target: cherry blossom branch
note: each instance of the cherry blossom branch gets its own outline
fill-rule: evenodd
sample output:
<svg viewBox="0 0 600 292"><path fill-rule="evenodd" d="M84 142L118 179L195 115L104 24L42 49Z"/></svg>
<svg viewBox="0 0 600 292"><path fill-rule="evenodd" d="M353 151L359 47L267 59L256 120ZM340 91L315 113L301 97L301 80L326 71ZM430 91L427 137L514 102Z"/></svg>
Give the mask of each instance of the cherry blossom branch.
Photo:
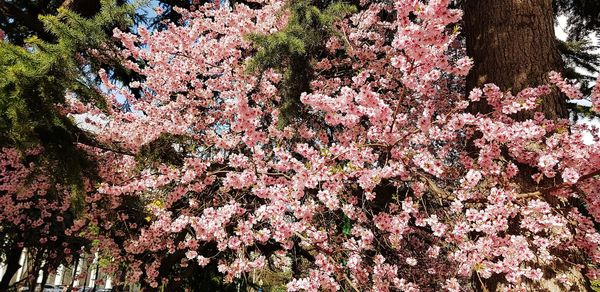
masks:
<svg viewBox="0 0 600 292"><path fill-rule="evenodd" d="M326 255L324 255L326 258L331 264L335 266L335 261L328 255L330 252L324 250L317 246L314 246L318 249L324 252L325 252ZM360 291L354 284L347 276L345 273L343 273L345 281L347 281L349 285L353 288L354 291L358 292ZM297 231L295 231L294 234L304 241L309 242L309 240Z"/></svg>
<svg viewBox="0 0 600 292"><path fill-rule="evenodd" d="M103 144L97 140L91 137L83 131L79 129L76 133L76 143L78 143L95 148L124 155L133 156L137 155L133 152L124 149Z"/></svg>
<svg viewBox="0 0 600 292"><path fill-rule="evenodd" d="M436 195L440 200L445 199L443 200L451 201L455 199L455 196L454 196L450 194L440 187L432 180L425 175L423 174L419 174L419 179L420 177L421 181L427 184L429 190Z"/></svg>
<svg viewBox="0 0 600 292"><path fill-rule="evenodd" d="M402 98L404 98L405 90L406 87L404 85L402 88L402 91L399 98L395 109L392 118L392 123L390 127L390 131L388 132L392 133L396 120L396 118L400 108Z"/></svg>
<svg viewBox="0 0 600 292"><path fill-rule="evenodd" d="M561 184L556 186L550 187L533 192L527 193L518 194L516 198L530 198L534 197L538 198L542 196L543 193L551 192L565 188L573 187L573 185L568 183L563 183ZM600 174L600 169L597 170L582 176L579 179L579 181L582 181Z"/></svg>

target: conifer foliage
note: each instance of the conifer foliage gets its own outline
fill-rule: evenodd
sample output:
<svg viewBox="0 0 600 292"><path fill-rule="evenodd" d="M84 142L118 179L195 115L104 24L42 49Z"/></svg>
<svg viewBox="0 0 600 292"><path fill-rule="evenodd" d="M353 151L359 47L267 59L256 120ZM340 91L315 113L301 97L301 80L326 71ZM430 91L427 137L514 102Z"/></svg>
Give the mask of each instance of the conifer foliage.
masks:
<svg viewBox="0 0 600 292"><path fill-rule="evenodd" d="M291 14L285 28L278 32L267 35L249 35L249 39L254 43L258 50L248 64L247 70L263 72L267 69L275 69L283 74L283 79L280 86L281 96L280 115L279 119L281 128L289 124L291 119L300 116L300 97L302 93L310 91L310 82L314 77L314 57L321 55L325 52L325 42L329 37L334 36L341 38L341 33L336 30L334 23L349 14L356 11L355 7L345 3L335 2L323 7L327 3L312 3L312 1L290 1L288 8Z"/></svg>
<svg viewBox="0 0 600 292"><path fill-rule="evenodd" d="M0 143L1 151L0 178L2 205L0 209L0 237L2 241L1 253L8 266L4 277L0 283L0 290L6 289L10 279L16 271L21 250L26 247L34 260L33 271L43 270L45 275L67 261L72 261L73 253L90 241L75 235L73 230L75 220L85 212L85 197L97 176L94 159L77 146L78 142L92 142L91 134L86 134L79 129L65 110L67 97L76 97L82 101L93 103L100 109L107 110L105 99L97 88L98 83L88 73L98 67L85 59L96 49L102 49L109 38L106 32L117 26L125 28L130 25L129 16L133 11L131 6L119 6L113 1L102 1L103 7L93 18L87 18L60 7L56 15L40 16L40 20L53 39L49 42L34 35L23 40L25 45L19 46L21 34L11 34L10 41L0 41ZM5 3L1 6L14 4Z"/></svg>

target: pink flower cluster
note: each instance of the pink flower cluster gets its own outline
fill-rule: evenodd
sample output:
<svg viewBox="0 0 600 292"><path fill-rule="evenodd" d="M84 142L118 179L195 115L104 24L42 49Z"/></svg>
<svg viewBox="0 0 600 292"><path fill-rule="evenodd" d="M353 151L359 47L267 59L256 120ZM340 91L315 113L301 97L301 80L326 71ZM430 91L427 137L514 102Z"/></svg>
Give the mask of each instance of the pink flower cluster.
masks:
<svg viewBox="0 0 600 292"><path fill-rule="evenodd" d="M582 94L579 89L575 86L568 83L564 79L560 73L553 71L552 71L548 74L550 82L559 88L561 92L571 99L581 99L582 95Z"/></svg>
<svg viewBox="0 0 600 292"><path fill-rule="evenodd" d="M328 39L325 50L314 62L317 73L308 91L299 97L307 117L282 128L278 127L281 73L271 70L249 74L243 68L254 51L245 34L278 32L285 26L286 14L278 18L284 1L263 1L258 9L239 4L229 11L207 3L193 11L179 10L186 25L169 24L166 30L151 32L140 28L140 36L114 31L125 47L122 53L125 65L146 77L144 82L129 85L144 91L140 99L128 99L135 113L116 110L101 116L107 123L98 137L123 151L89 150L100 162L102 182L90 198L89 219L105 231L85 235L100 241L99 252L113 259L107 270L120 274L119 265L126 264L133 269L125 275L128 281L146 280L153 288L169 280L159 273L171 262L188 269L215 265L227 281L257 273L269 264L287 262L295 266L301 253L309 260L305 271L287 284L288 291L356 289L360 291L433 290L459 291L474 273L484 280L498 274L508 287L515 289L545 276L543 267L558 267L575 250L588 256L574 268L598 263L600 236L593 226L600 216L597 173L600 169L600 138L596 133L592 144L582 142L586 127L547 119L539 112L531 120L517 121L510 116L522 110L535 110L542 97L550 92L550 86L531 87L513 95L490 83L471 92L469 101L486 99L494 112L484 115L465 112L469 103L460 91L472 62L456 44L458 32L450 28L458 23L463 12L448 8L448 0L425 1L401 0L390 2L361 1L359 12L334 24L339 34ZM165 133L186 137L172 145L172 150L183 158L182 166L159 161L137 165L132 155ZM550 73L550 81L573 99L581 95L556 73ZM130 96L128 87L119 88L102 78L111 100L119 93ZM127 213L131 197L142 203L138 221ZM589 215L560 204L572 200L582 200ZM73 110L78 113L90 106L73 102ZM598 86L592 98L598 105ZM131 60L144 61L143 69ZM99 114L89 107L90 116ZM526 187L516 182L527 181Z"/></svg>

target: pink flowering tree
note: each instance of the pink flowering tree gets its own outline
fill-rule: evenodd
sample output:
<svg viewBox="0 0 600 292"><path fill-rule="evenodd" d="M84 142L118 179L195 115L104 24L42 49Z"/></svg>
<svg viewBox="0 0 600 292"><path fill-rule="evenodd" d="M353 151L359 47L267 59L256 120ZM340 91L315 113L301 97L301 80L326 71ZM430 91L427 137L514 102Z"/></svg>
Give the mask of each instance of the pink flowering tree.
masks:
<svg viewBox="0 0 600 292"><path fill-rule="evenodd" d="M123 87L112 84L107 72L101 71L110 110L106 112L71 98L71 112L95 117L87 120L99 141L111 147L85 149L98 158L102 182L88 199L87 220L99 229L84 229L88 238L99 242L95 247L106 260L105 269L120 280L155 287L193 287L205 275L217 274L226 281L257 287L270 272L280 275L288 291L346 290L363 291L411 290L455 291L492 285L518 290L553 286L563 290L579 286L587 279L596 279L600 239L596 226L600 219L599 198L600 138L593 128L547 117L536 111L544 97L559 89L570 98L580 98L578 90L555 72L548 72L550 83L512 93L490 83L464 94L464 80L472 65L459 39L461 11L448 8L448 1L399 0L392 3L361 1L354 8L308 2L259 1L228 8L207 4L180 11L182 23L170 23L165 30L150 32L140 27L139 36L114 30L126 49L121 52L125 65L146 78ZM486 100L491 112L481 113L468 110L470 103ZM117 96L125 96L134 111L122 112ZM595 111L600 107L600 86L596 86L592 98ZM142 98L133 98L131 88L142 90ZM532 119L514 118L524 111L531 113Z"/></svg>
<svg viewBox="0 0 600 292"><path fill-rule="evenodd" d="M25 267L28 277L24 279L33 288L41 271L44 284L49 274L55 271L62 264L71 264L82 246L87 244L87 239L77 236L76 231L82 226L74 223L76 216L75 200L73 190L50 175L52 162L43 157L41 148L20 152L13 148L2 148L0 152L0 222L1 226L0 233L1 238L0 245L6 268L5 273L0 284L3 289L7 289L10 281L15 272L20 268L19 259L24 250L29 257L30 263Z"/></svg>

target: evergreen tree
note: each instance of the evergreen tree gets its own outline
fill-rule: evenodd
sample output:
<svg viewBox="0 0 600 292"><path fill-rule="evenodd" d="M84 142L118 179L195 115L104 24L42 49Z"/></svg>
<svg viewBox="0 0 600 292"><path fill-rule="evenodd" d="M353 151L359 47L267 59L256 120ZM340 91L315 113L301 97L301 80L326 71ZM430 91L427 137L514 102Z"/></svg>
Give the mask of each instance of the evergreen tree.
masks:
<svg viewBox="0 0 600 292"><path fill-rule="evenodd" d="M575 1L565 0L556 0L553 2L555 14L567 17L566 27L567 41L558 40L558 47L567 66L564 70L565 76L570 79L575 79L580 82L582 91L586 96L590 95L595 80L594 75L600 74L600 56L597 52L600 46L592 44L594 40L589 36L595 35L596 43L600 43L600 2L593 0L579 0ZM581 115L592 116L597 116L597 113L593 112L590 107L573 104L569 104L569 108L578 114L572 116L576 119ZM584 73L574 70L577 68L584 69Z"/></svg>
<svg viewBox="0 0 600 292"><path fill-rule="evenodd" d="M575 1L569 0L554 0L553 3L555 12L560 13L568 17L567 24L568 26L567 31L570 39L579 40L587 38L590 32L600 32L600 2L593 0L579 0ZM600 37L598 34L596 37Z"/></svg>
<svg viewBox="0 0 600 292"><path fill-rule="evenodd" d="M106 108L105 101L96 90L96 84L89 73L95 64L86 60L93 48L101 49L108 42L109 36L105 33L115 27L125 27L131 24L128 20L133 10L132 6L119 6L113 0L102 1L103 7L93 18L85 18L70 10L60 8L57 15L39 17L47 29L56 38L55 42L45 41L36 36L26 39L26 46L19 46L9 42L0 42L0 140L3 146L14 146L22 150L39 145L45 148L46 154L65 163L59 163L66 173L81 169L79 159L75 149L75 142L88 142L85 137L77 136L80 132L71 119L61 114L56 106L65 104L65 96L69 91L85 102L92 102ZM73 176L64 175L68 178Z"/></svg>
<svg viewBox="0 0 600 292"><path fill-rule="evenodd" d="M18 1L4 1L0 2L0 27L7 35L9 41L14 44L19 45L25 44L27 38L35 36L45 41L55 41L57 36L47 30L40 16L49 15L56 15L59 8L67 9L85 18L90 18L97 14L100 10L101 4L101 0L51 0L47 1L33 0L20 0ZM118 0L118 4L125 4L124 0Z"/></svg>
<svg viewBox="0 0 600 292"><path fill-rule="evenodd" d="M279 32L268 35L250 35L249 37L255 44L258 50L246 68L250 71L263 71L270 68L282 72L284 77L280 90L282 95L280 107L281 114L279 127L287 126L294 118L299 117L301 110L300 96L304 92L310 92L310 82L313 77L312 63L315 57L324 54L324 45L330 35L340 35L333 26L334 22L351 13L356 12L356 7L351 5L340 2L328 3L324 1L297 0L289 2L290 18L285 29Z"/></svg>
<svg viewBox="0 0 600 292"><path fill-rule="evenodd" d="M39 21L45 28L46 33L25 29L28 24L22 23L23 27L13 26L13 30L8 30L8 41L0 41L0 147L4 152L11 148L21 150L22 164L32 168L27 178L14 183L38 185L41 174L46 188L40 189L41 194L24 201L22 196L4 188L0 190L3 196L17 196L14 201L31 206L23 215L29 220L42 220L49 225L42 230L21 224L15 225L10 218L2 218L0 237L3 241L1 251L6 260L7 271L0 283L0 290L6 290L10 280L19 267L18 259L24 247L41 257L61 255L64 247L59 244L67 241L74 250L85 244L85 240L76 236L66 236L65 232L84 209L85 181L92 181L95 176L94 164L83 151L76 147L78 142L100 146L93 138L85 134L75 125L73 120L62 113L60 107L65 105L65 96L70 93L83 101L93 103L103 108L107 108L105 100L96 89L97 84L89 72L100 63L88 60L92 49L104 49L109 40L108 32L114 27L128 27L134 6L118 5L115 1L103 0L101 9L91 17L85 17L64 7L59 7L56 15L40 16ZM65 193L70 196L70 204L52 217L62 217L61 221L46 221L43 206L63 206ZM4 173L0 174L0 181L10 180L15 170L2 164ZM58 266L65 257L59 256L60 261L35 266L35 270L52 268L49 264ZM57 239L39 248L41 239L54 234ZM31 150L42 148L38 155L32 155ZM3 2L2 7L15 4L11 2Z"/></svg>

